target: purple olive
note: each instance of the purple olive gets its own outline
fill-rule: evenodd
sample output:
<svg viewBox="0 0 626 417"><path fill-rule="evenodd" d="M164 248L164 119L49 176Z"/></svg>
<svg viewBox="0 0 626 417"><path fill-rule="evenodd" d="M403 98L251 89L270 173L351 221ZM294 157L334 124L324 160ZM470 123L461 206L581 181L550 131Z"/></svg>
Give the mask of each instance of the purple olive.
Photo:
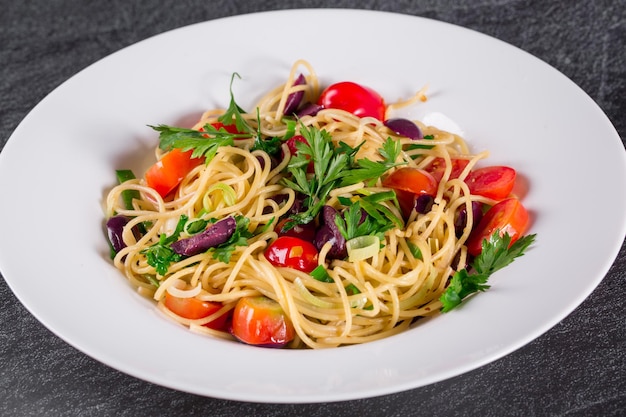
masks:
<svg viewBox="0 0 626 417"><path fill-rule="evenodd" d="M303 195L299 193L298 193L291 207L288 211L288 214L296 214L305 211L305 205L304 201L307 197Z"/></svg>
<svg viewBox="0 0 626 417"><path fill-rule="evenodd" d="M287 98L283 114L286 115L290 115L294 113L297 109L301 102L304 96L304 90L291 93ZM295 80L293 86L296 86L306 84L306 79L301 73Z"/></svg>
<svg viewBox="0 0 626 417"><path fill-rule="evenodd" d="M283 204L284 203L288 200L288 194L278 194L271 197L269 198L274 201L279 205Z"/></svg>
<svg viewBox="0 0 626 417"><path fill-rule="evenodd" d="M272 169L276 167L278 163L277 162L276 158L271 155L269 155L270 163L270 169ZM265 159L262 157L258 155L256 157L257 161L258 160L262 170L263 169L265 168Z"/></svg>
<svg viewBox="0 0 626 417"><path fill-rule="evenodd" d="M336 228L335 219L338 215L338 211L334 208L332 206L324 205L321 211L323 224L328 224L332 225Z"/></svg>
<svg viewBox="0 0 626 417"><path fill-rule="evenodd" d="M256 158L258 161L261 167L261 169L264 169L265 167L265 159L262 157L258 155L257 154Z"/></svg>
<svg viewBox="0 0 626 417"><path fill-rule="evenodd" d="M233 235L236 229L236 222L234 217L228 217L217 222L202 232L191 237L178 240L171 245L172 250L176 253L186 256L192 256L205 251L210 248L221 244L227 242L229 238Z"/></svg>
<svg viewBox="0 0 626 417"><path fill-rule="evenodd" d="M128 217L120 215L116 215L108 219L106 224L108 236L110 242L115 252L118 252L127 246L125 243L122 236L124 228L130 219Z"/></svg>
<svg viewBox="0 0 626 417"><path fill-rule="evenodd" d="M459 250L455 255L450 265L454 270L459 270L465 268L466 270L469 266L469 258L466 258L466 260L465 264L461 265L460 264L460 257L461 253Z"/></svg>
<svg viewBox="0 0 626 417"><path fill-rule="evenodd" d="M415 209L418 213L423 214L428 213L431 209L434 202L434 197L430 195L426 194L420 194L415 200Z"/></svg>
<svg viewBox="0 0 626 417"><path fill-rule="evenodd" d="M305 103L307 104L303 105L301 109L296 112L296 116L297 118L301 118L305 116L315 116L319 111L323 109L323 106L319 105L315 103Z"/></svg>
<svg viewBox="0 0 626 417"><path fill-rule="evenodd" d="M398 135L403 136L415 140L423 139L423 134L420 128L413 122L407 119L401 118L395 118L384 121L384 125Z"/></svg>
<svg viewBox="0 0 626 417"><path fill-rule="evenodd" d="M341 259L347 256L346 240L340 232L335 222L335 218L340 214L331 206L325 205L322 209L321 217L323 225L317 231L314 241L314 244L320 251L326 242L331 242L332 247L326 256L330 259Z"/></svg>
<svg viewBox="0 0 626 417"><path fill-rule="evenodd" d="M464 230L467 223L467 209L464 204L458 211L457 215L455 217L455 232L457 236L462 235ZM482 203L473 201L471 205L471 208L473 216L473 227L475 228L482 218Z"/></svg>

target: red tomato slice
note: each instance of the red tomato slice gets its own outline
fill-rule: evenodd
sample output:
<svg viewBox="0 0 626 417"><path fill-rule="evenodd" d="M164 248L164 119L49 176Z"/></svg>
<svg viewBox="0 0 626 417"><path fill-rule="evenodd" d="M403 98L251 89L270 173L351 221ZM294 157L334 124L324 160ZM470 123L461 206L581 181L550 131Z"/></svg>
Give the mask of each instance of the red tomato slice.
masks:
<svg viewBox="0 0 626 417"><path fill-rule="evenodd" d="M512 168L505 166L492 166L477 169L469 173L465 180L470 190L471 194L479 195L496 200L501 200L509 196L514 186L516 177L516 171Z"/></svg>
<svg viewBox="0 0 626 417"><path fill-rule="evenodd" d="M239 340L245 343L258 346L271 347L282 347L295 338L295 330L291 322L282 309L280 305L275 301L263 296L257 297L243 297L237 303L234 309L232 322L231 333Z"/></svg>
<svg viewBox="0 0 626 417"><path fill-rule="evenodd" d="M515 198L509 198L498 203L490 208L485 214L475 229L470 235L466 243L468 251L471 255L477 256L482 250L482 241L489 238L497 229L502 234L507 233L511 238L511 244L520 238L528 227L529 221L529 214L520 201Z"/></svg>
<svg viewBox="0 0 626 417"><path fill-rule="evenodd" d="M185 176L194 168L204 162L204 158L191 158L192 152L191 150L184 152L176 148L168 152L158 161L147 170L145 177L148 186L154 189L164 198L177 187Z"/></svg>
<svg viewBox="0 0 626 417"><path fill-rule="evenodd" d="M318 100L318 104L325 108L331 108L345 110L359 117L373 117L379 120L384 120L386 107L383 99L378 93L371 89L360 85L356 83L347 81L337 83L329 86L323 91Z"/></svg>
<svg viewBox="0 0 626 417"><path fill-rule="evenodd" d="M386 187L394 189L404 216L408 218L415 205L415 199L420 195L424 194L433 196L437 194L438 183L434 177L429 173L421 169L410 167L404 167L393 172L383 180L382 185Z"/></svg>
<svg viewBox="0 0 626 417"><path fill-rule="evenodd" d="M164 305L171 311L179 316L192 320L195 320L207 317L222 308L222 304L214 302L205 301L195 298L181 298L173 295L166 291ZM216 330L224 330L227 319L230 314L224 314L204 325Z"/></svg>
<svg viewBox="0 0 626 417"><path fill-rule="evenodd" d="M272 265L279 267L288 267L306 272L310 272L318 266L318 252L315 246L311 243L296 237L288 236L281 236L269 245L265 252L265 256Z"/></svg>
<svg viewBox="0 0 626 417"><path fill-rule="evenodd" d="M443 177L446 166L445 160L442 158L436 158L424 169L428 172L434 177L437 182L440 182L442 177ZM469 163L469 160L463 159L456 159L452 158L451 161L452 166L451 170L450 179L455 179L459 177L462 172Z"/></svg>

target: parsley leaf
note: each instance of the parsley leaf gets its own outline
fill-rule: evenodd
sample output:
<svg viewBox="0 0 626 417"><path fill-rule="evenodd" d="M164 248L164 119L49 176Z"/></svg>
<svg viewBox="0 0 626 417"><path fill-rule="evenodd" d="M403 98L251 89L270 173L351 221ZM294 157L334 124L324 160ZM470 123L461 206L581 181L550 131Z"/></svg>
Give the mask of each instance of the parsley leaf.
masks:
<svg viewBox="0 0 626 417"><path fill-rule="evenodd" d="M369 228L367 224L367 218L361 224L361 208L358 201L349 206L345 211L343 217L339 215L335 217L335 224L342 235L347 241L356 237L368 234ZM359 227L365 224L365 227Z"/></svg>
<svg viewBox="0 0 626 417"><path fill-rule="evenodd" d="M287 171L291 174L291 178L283 178L282 184L306 196L304 203L306 210L290 217L290 221L285 225L286 229L298 224L306 224L313 220L327 200L330 191L338 186L350 157L344 153L336 152L331 136L327 131L318 129L312 126L308 127L303 125L300 132L307 142L296 141L297 153L291 159L287 167ZM315 176L308 176L307 171L310 161L313 161Z"/></svg>
<svg viewBox="0 0 626 417"><path fill-rule="evenodd" d="M297 224L305 224L313 220L328 198L331 191L335 188L349 185L368 180L372 181L378 179L384 172L405 162L395 163L401 152L401 143L388 137L379 152L384 160L375 162L365 158L354 161L354 156L363 143L354 148L342 142L335 146L331 136L327 131L318 129L313 126L309 127L302 125L299 133L304 137L306 141L299 141L295 143L297 151L292 157L286 169L292 176L282 179L282 184L306 196L304 203L305 210L290 217L290 221L284 225L287 230ZM386 218L397 225L403 224L385 206L364 200L362 208L381 223L388 223L381 220ZM315 175L308 175L307 170L312 160Z"/></svg>
<svg viewBox="0 0 626 417"><path fill-rule="evenodd" d="M224 146L233 146L235 138L248 138L254 133L254 129L249 124L244 117L245 112L236 102L232 91L232 87L235 76L242 78L236 73L232 74L230 86L230 101L229 106L225 113L218 118L218 121L225 126L235 125L238 133L232 133L228 131L222 126L216 128L213 124L207 123L199 130L169 126L163 124L155 126L150 125L148 126L159 132L159 148L165 151L168 151L174 148L178 148L184 151L193 150L192 158L205 157L207 163L214 157L219 147Z"/></svg>
<svg viewBox="0 0 626 417"><path fill-rule="evenodd" d="M489 240L483 240L482 245L482 249L480 255L476 257L472 265L477 273L489 275L509 265L516 258L523 255L526 248L535 240L535 235L530 235L519 239L511 245L511 238L506 232L502 237L496 231Z"/></svg>
<svg viewBox="0 0 626 417"><path fill-rule="evenodd" d="M354 202L347 198L339 197L339 201L348 207L344 213L344 218L338 215L335 219L336 224L340 232L345 239L349 240L356 237L368 235L377 235L382 241L384 232L395 227L403 228L403 221L399 218L387 207L381 203L384 201L391 201L397 205L396 194L392 191L386 191L357 198ZM362 217L362 211L365 211L368 216Z"/></svg>
<svg viewBox="0 0 626 417"><path fill-rule="evenodd" d="M233 138L241 135L227 132L224 128L216 129L213 125L207 124L203 127L204 131L170 126L161 124L157 126L148 126L159 132L159 148L166 151L176 148L186 151L193 149L192 158L205 157L209 162L216 153L219 147L224 146L232 146L234 142Z"/></svg>
<svg viewBox="0 0 626 417"><path fill-rule="evenodd" d="M506 233L501 236L499 230L496 230L489 239L483 240L481 253L475 258L472 264L472 273L465 269L456 272L453 276L448 286L440 298L442 305L442 312L447 312L453 309L459 305L465 297L475 292L484 291L490 287L486 284L491 274L508 265L516 258L523 255L526 249L534 242L536 235L534 234L521 237L509 247L512 238Z"/></svg>
<svg viewBox="0 0 626 417"><path fill-rule="evenodd" d="M188 219L187 215L182 215L179 220L175 229L172 235L168 237L168 236L162 233L159 237L159 242L143 250L141 253L146 255L147 263L155 268L156 272L162 276L166 274L170 264L180 261L182 257L170 248L171 243L177 241Z"/></svg>
<svg viewBox="0 0 626 417"><path fill-rule="evenodd" d="M259 110L257 107L257 132L255 138L254 143L250 151L260 150L266 152L269 156L277 155L281 148L282 142L280 138L276 137L271 137L267 139L263 139L261 131L261 124ZM293 122L290 124L294 124Z"/></svg>
<svg viewBox="0 0 626 417"><path fill-rule="evenodd" d="M369 182L375 181L387 171L396 166L405 164L405 162L395 163L402 149L400 141L395 141L388 137L379 151L380 155L384 158L383 161L372 161L366 158L360 159L356 161L356 167L345 172L342 181L341 186L345 186L357 183L362 181Z"/></svg>
<svg viewBox="0 0 626 417"><path fill-rule="evenodd" d="M243 116L247 112L236 103L232 89L235 76L241 79L241 76L236 72L231 75L230 90L230 101L229 106L224 114L218 118L218 121L226 125L235 125L238 132L254 133L254 129L250 126Z"/></svg>

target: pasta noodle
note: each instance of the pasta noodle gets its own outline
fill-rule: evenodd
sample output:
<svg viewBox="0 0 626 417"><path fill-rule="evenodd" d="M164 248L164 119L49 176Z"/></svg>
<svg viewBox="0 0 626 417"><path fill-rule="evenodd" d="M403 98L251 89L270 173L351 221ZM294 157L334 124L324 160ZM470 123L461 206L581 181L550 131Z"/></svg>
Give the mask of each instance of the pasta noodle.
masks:
<svg viewBox="0 0 626 417"><path fill-rule="evenodd" d="M130 219L122 234L125 247L117 252L112 262L141 293L153 299L168 317L199 333L229 338L229 333L203 326L235 307L239 298L260 295L276 300L293 325L297 337L288 346L294 348L323 348L369 342L404 331L417 319L437 314L441 307L440 297L458 266L464 266L468 258L466 244L473 223L471 202L494 204L492 199L471 194L464 179L477 163L488 156L486 152L473 155L461 136L415 122L429 139L413 140L396 134L380 121L371 117L360 118L340 109L322 109L317 114L301 116L296 125L296 133L308 126L328 132L336 146L342 141L354 148L361 145L355 159L382 160L379 150L388 138L401 142L403 148L398 161L410 167L425 168L438 157L447 163L430 210L423 214L413 211L402 228L395 227L385 232L376 254L361 261L329 258L330 243L322 246L317 263L324 266L330 278L329 282L316 279L307 272L287 267L277 267L267 260L265 250L278 236L273 225L287 215L297 199L297 193L282 182L291 153L283 143L284 159L275 162L262 150L251 151L255 139L236 139L233 146L220 146L209 162L195 167L184 177L175 192L165 198L148 186L143 178L126 181L112 188L106 198L106 216L122 215ZM246 245L236 246L227 263L215 257L212 251L204 251L171 263L163 275L147 260L146 249L158 243L161 237L172 235L182 215L191 220L223 219L229 216L243 216L249 220L248 229L251 235ZM297 61L293 66L285 83L266 94L252 112L243 114L246 122L267 137L281 137L289 132L283 113L290 96L299 91L305 92L303 101L315 102L321 91L314 69L306 61ZM220 310L209 316L196 319L183 318L169 310L163 302L168 292L180 298L191 297L221 304ZM343 211L345 201L388 190L379 178L370 183L361 182L332 190L325 204ZM217 123L224 109L208 110L193 128L197 130L208 124ZM455 234L455 216L462 207L468 208L467 226L461 234ZM469 161L457 178L451 178L451 158ZM426 100L425 90L420 90L414 98L388 107L415 104ZM130 209L123 204L122 194L129 190L138 193ZM402 216L400 209L389 200L381 204L398 217ZM305 73L305 84L293 85L299 72ZM137 227L145 227L144 233L135 233ZM157 149L157 159L164 155L164 151ZM185 229L180 236L191 235Z"/></svg>

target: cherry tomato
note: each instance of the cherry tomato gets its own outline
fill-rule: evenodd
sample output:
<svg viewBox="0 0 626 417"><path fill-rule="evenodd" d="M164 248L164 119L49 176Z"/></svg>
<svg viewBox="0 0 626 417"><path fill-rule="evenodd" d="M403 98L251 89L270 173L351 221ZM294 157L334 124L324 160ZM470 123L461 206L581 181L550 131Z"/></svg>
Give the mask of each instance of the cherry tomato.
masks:
<svg viewBox="0 0 626 417"><path fill-rule="evenodd" d="M410 167L404 167L393 172L383 180L382 185L386 187L394 189L404 216L408 218L415 205L415 201L418 196L423 194L435 196L437 192L438 184L434 177L429 173L421 169Z"/></svg>
<svg viewBox="0 0 626 417"><path fill-rule="evenodd" d="M298 238L312 243L315 237L316 231L314 222L310 222L306 224L299 224L286 231L282 230L285 225L290 219L288 218L284 218L278 222L274 230L280 236L289 236Z"/></svg>
<svg viewBox="0 0 626 417"><path fill-rule="evenodd" d="M384 120L386 107L383 99L378 93L371 89L352 82L345 81L331 85L322 92L318 100L318 104L325 108L331 108L345 110L359 117L373 117L379 120Z"/></svg>
<svg viewBox="0 0 626 417"><path fill-rule="evenodd" d="M311 272L318 264L318 251L312 243L296 237L288 236L281 236L269 245L265 252L265 256L272 265L279 267L288 267L306 272Z"/></svg>
<svg viewBox="0 0 626 417"><path fill-rule="evenodd" d="M429 165L425 167L425 170L433 176L437 182L440 182L442 177L443 177L446 166L445 159L437 157ZM451 161L452 168L451 169L450 179L454 179L458 178L469 162L469 160L463 159L457 159L453 158Z"/></svg>
<svg viewBox="0 0 626 417"><path fill-rule="evenodd" d="M293 325L282 309L279 303L264 296L256 297L243 297L237 303L234 309L231 330L231 334L239 340L245 343L258 346L269 347L282 347L295 338L295 331Z"/></svg>
<svg viewBox="0 0 626 417"><path fill-rule="evenodd" d="M505 166L490 166L471 171L465 180L472 194L479 195L496 200L501 200L509 196L514 186L516 177L516 171L512 168Z"/></svg>
<svg viewBox="0 0 626 417"><path fill-rule="evenodd" d="M162 157L162 158L149 168L145 176L148 186L156 190L162 197L166 197L170 193L177 187L185 176L194 168L204 162L204 158L191 158L192 150L184 152L179 149L173 149ZM217 129L223 128L230 133L239 133L234 125L225 125L220 122L216 122L211 125ZM205 131L201 127L198 131Z"/></svg>
<svg viewBox="0 0 626 417"><path fill-rule="evenodd" d="M164 198L177 187L185 176L194 168L204 162L204 158L191 158L192 152L191 150L184 152L177 148L168 152L158 161L147 170L145 177L148 186L154 189Z"/></svg>
<svg viewBox="0 0 626 417"><path fill-rule="evenodd" d="M529 214L520 201L515 198L510 198L502 201L491 207L485 214L477 226L470 235L466 243L469 253L475 256L481 253L482 247L482 243L484 239L489 239L496 230L499 230L501 234L507 233L511 238L511 244L520 238L528 227L529 221Z"/></svg>
<svg viewBox="0 0 626 417"><path fill-rule="evenodd" d="M308 141L301 135L295 135L290 138L286 142L291 154L291 155L295 155L298 151L296 144L296 142L300 142L303 143L308 144Z"/></svg>
<svg viewBox="0 0 626 417"><path fill-rule="evenodd" d="M164 305L171 311L181 317L193 320L201 319L215 313L222 308L222 304L214 302L204 301L197 298L183 298L175 296L166 291ZM224 330L229 314L224 314L204 325L207 327L218 330Z"/></svg>
<svg viewBox="0 0 626 417"><path fill-rule="evenodd" d="M294 156L298 153L298 151L296 143L299 142L303 143L308 144L308 142L304 136L300 135L295 135L288 139L286 143L289 149L291 155ZM307 167L307 173L314 173L314 163L312 160ZM285 157L284 153L281 154L282 158ZM308 155L306 159L309 159Z"/></svg>
<svg viewBox="0 0 626 417"><path fill-rule="evenodd" d="M235 124L227 125L222 124L224 123L219 122L211 123L211 124L215 129L220 130L218 129L223 128L228 132L234 134L242 133L237 130L237 128ZM198 129L200 131L204 131L203 127ZM209 137L209 136L210 135L206 134L202 136Z"/></svg>

